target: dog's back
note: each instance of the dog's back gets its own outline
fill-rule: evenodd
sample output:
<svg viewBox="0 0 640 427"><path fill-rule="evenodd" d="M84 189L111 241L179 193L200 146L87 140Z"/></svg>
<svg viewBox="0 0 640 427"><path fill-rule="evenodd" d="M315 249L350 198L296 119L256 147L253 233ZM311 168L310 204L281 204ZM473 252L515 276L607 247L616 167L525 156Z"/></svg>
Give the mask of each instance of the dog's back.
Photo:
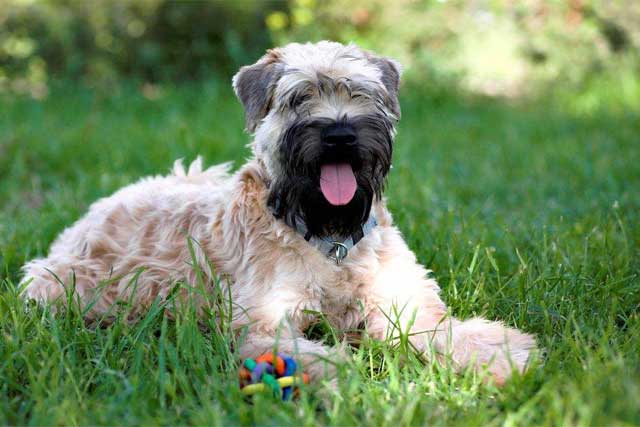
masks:
<svg viewBox="0 0 640 427"><path fill-rule="evenodd" d="M186 169L180 160L175 162L170 175L146 178L92 204L87 214L61 234L52 245L47 257L32 260L23 267L26 297L42 301L55 300L73 287L83 301L95 299L94 309L102 313L119 298L126 297L133 291L133 278L143 268L146 279L135 291L136 301L144 306L168 288L160 285L168 280L182 280L189 272L187 238L202 239L211 238L211 220L220 204L225 185L229 182L229 162L204 170L199 157Z"/></svg>

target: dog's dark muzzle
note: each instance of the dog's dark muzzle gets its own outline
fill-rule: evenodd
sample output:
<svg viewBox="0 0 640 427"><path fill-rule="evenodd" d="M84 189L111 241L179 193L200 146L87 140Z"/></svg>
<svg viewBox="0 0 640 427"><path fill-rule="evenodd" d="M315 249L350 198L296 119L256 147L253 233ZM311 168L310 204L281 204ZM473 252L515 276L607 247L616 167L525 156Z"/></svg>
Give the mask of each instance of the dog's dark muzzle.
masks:
<svg viewBox="0 0 640 427"><path fill-rule="evenodd" d="M349 124L343 123L335 123L327 125L323 128L320 134L321 152L319 164L334 163L347 163L351 164L355 171L361 167L361 160L359 150L359 140L358 133L355 127Z"/></svg>
<svg viewBox="0 0 640 427"><path fill-rule="evenodd" d="M321 136L322 143L326 147L332 149L343 147L351 147L357 144L358 140L357 132L354 127L348 124L341 123L337 123L328 126L323 129Z"/></svg>

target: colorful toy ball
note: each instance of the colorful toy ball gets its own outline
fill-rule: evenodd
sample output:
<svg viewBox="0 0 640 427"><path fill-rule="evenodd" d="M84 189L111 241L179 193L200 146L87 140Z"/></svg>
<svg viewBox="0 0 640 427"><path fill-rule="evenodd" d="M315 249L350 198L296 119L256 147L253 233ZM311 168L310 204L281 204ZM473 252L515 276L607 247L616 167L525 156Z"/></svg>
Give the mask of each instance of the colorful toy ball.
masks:
<svg viewBox="0 0 640 427"><path fill-rule="evenodd" d="M266 353L255 359L248 358L244 361L239 373L240 388L243 394L250 396L265 390L271 390L274 395L282 398L282 400L291 400L298 391L298 385L302 383L309 384L309 378L307 374L296 374L297 369L297 365L293 358L281 353L276 354L275 357L273 353Z"/></svg>

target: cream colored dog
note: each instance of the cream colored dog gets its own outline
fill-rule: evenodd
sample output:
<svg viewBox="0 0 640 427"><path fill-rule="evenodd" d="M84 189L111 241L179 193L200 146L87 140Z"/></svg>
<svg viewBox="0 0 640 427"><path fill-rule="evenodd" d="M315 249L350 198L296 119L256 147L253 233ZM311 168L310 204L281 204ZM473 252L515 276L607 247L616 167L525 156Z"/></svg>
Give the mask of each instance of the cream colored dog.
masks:
<svg viewBox="0 0 640 427"><path fill-rule="evenodd" d="M423 353L450 360L457 369L486 367L493 378L500 384L515 370L523 371L535 345L533 337L495 322L479 319L460 321L448 316L437 284L406 245L380 195L391 164L392 143L400 113L397 95L400 71L397 63L350 45L322 42L315 44L292 44L270 51L255 64L242 68L233 80L234 88L246 111L247 129L254 134L253 157L239 170L231 175L226 164L203 170L199 158L186 170L178 160L170 176L147 178L93 204L87 215L63 232L53 244L47 258L33 260L24 267L25 296L44 302L56 300L66 292L56 277L69 284L75 276L75 290L82 305L92 304L88 317L104 314L119 300L133 301L135 310L141 311L159 297L166 297L176 281L197 282L186 238L196 240L196 256L202 270L212 279L223 277L236 309L232 326L249 331L239 350L242 357L253 357L272 349L297 354L313 377L323 374L322 364L312 364L319 357L336 357L341 352L305 338L302 332L315 320L310 311L322 312L334 327L345 330L366 326L369 334L379 340L394 334L394 328L410 329L412 344Z"/></svg>

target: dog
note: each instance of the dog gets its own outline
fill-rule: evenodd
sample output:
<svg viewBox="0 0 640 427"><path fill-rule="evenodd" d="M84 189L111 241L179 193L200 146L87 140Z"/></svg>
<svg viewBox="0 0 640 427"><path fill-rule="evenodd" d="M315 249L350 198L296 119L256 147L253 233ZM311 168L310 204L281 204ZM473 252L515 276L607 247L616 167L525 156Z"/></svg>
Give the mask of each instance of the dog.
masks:
<svg viewBox="0 0 640 427"><path fill-rule="evenodd" d="M401 113L398 98L401 68L397 62L354 46L324 41L315 44L291 44L268 51L256 64L242 67L233 78L233 89L244 107L247 131L252 134L252 157L232 175L228 163L203 170L200 157L186 168L177 160L170 175L146 178L94 203L86 215L58 236L46 258L32 260L23 267L24 297L46 303L64 299L66 283L73 282L75 295L90 319L108 313L118 301L132 301L134 312L141 313L157 299L167 299L177 280L190 285L197 281L197 274L206 274L208 283L222 279L236 309L231 326L247 333L237 349L241 357L253 357L275 350L297 355L313 379L331 375L322 360L341 360L344 351L304 337L304 332L317 319L310 313L319 312L339 331L364 327L373 339L393 339L399 330L409 333L411 345L428 358L449 361L456 370L483 369L499 385L515 371L524 372L536 347L534 337L497 322L477 318L464 321L451 317L439 295L439 286L405 243L382 197L386 178L391 166L395 128ZM197 242L190 250L187 239Z"/></svg>

